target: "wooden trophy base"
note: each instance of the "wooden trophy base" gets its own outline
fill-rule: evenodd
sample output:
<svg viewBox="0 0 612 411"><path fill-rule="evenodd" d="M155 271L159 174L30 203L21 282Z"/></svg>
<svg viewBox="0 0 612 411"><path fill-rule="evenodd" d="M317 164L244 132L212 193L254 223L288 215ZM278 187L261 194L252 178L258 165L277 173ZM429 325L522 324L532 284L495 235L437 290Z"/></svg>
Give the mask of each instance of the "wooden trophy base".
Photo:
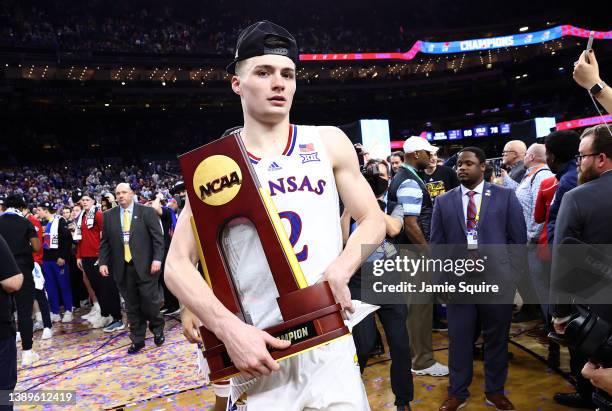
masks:
<svg viewBox="0 0 612 411"><path fill-rule="evenodd" d="M329 284L325 281L282 295L277 300L284 322L264 330L273 336L282 339L291 341L291 346L284 350L271 350L271 356L276 360L281 361L349 334L349 330L344 324L340 304L336 303ZM209 377L212 382L227 379L238 374L239 370L232 363L224 345L220 342L217 346L204 349L204 355L208 362L211 371ZM203 336L212 334L204 326L199 329Z"/></svg>

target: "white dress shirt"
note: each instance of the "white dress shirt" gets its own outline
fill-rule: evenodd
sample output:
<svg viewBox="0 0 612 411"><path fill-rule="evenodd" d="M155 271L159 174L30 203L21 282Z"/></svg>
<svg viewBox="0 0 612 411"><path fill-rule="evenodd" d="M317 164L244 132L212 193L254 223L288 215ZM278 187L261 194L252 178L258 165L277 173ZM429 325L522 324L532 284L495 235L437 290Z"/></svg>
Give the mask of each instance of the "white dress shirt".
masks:
<svg viewBox="0 0 612 411"><path fill-rule="evenodd" d="M477 209L477 213L479 214L481 205L483 191L484 185L484 179L481 183L472 190L469 189L463 185L460 186L462 194L462 201L464 217L466 222L467 227L467 210L469 201L469 197L467 193L470 191L474 191L476 193L474 196L474 200Z"/></svg>

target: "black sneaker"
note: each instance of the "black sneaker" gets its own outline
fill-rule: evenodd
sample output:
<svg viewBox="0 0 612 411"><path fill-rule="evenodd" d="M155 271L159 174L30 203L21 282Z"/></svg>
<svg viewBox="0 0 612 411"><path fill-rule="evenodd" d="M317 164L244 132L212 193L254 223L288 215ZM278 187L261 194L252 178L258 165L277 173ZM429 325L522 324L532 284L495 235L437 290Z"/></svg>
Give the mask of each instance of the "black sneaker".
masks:
<svg viewBox="0 0 612 411"><path fill-rule="evenodd" d="M559 404L565 406L573 408L589 409L593 410L596 408L594 404L591 400L584 399L578 392L574 392L570 393L556 393L553 397L554 401Z"/></svg>
<svg viewBox="0 0 612 411"><path fill-rule="evenodd" d="M143 343L132 343L128 350L127 349L128 354L135 354L137 353L145 347L145 344Z"/></svg>

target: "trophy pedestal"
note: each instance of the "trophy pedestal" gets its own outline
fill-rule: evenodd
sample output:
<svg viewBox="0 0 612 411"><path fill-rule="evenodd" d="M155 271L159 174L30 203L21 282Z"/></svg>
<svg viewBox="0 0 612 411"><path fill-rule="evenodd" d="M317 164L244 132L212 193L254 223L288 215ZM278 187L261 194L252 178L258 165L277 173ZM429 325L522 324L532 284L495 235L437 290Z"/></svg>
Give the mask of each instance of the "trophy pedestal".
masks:
<svg viewBox="0 0 612 411"><path fill-rule="evenodd" d="M349 333L348 329L344 324L342 317L340 304L336 303L328 283L322 282L281 296L277 299L283 318L284 322L264 330L275 337L291 341L291 346L284 350L271 350L271 356L276 360L282 360L296 355L301 352L329 342ZM232 363L223 344L215 337L218 344L205 350L204 355L208 362L211 370L210 379L213 382L227 379L238 374L238 370ZM206 340L210 339L208 335L215 336L202 326L200 330Z"/></svg>

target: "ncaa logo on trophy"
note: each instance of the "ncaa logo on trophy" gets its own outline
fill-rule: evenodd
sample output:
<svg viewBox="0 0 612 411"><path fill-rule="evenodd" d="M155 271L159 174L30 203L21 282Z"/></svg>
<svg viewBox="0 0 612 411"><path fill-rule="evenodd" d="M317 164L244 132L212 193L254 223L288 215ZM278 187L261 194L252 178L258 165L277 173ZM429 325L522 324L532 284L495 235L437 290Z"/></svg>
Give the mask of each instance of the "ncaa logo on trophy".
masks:
<svg viewBox="0 0 612 411"><path fill-rule="evenodd" d="M242 173L238 164L232 158L222 155L214 155L207 158L200 163L195 171L193 179L193 185L197 190L199 197L204 203L214 206L220 206L226 204L235 198L240 189L242 178Z"/></svg>

